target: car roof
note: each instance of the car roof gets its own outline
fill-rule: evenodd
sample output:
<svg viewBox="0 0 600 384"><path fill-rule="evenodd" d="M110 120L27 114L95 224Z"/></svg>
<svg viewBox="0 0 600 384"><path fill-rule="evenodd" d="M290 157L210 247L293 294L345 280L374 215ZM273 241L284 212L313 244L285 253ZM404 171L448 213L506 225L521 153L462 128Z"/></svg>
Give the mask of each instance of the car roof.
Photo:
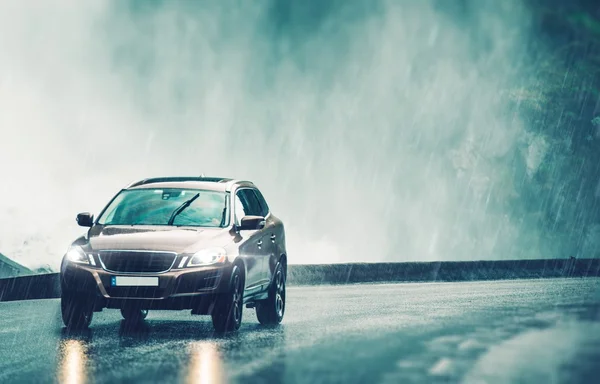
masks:
<svg viewBox="0 0 600 384"><path fill-rule="evenodd" d="M127 186L125 189L138 189L161 188L183 188L207 190L213 191L228 192L235 186L246 186L256 188L252 182L243 180L236 180L231 178L213 177L187 177L163 177L149 178L134 182Z"/></svg>

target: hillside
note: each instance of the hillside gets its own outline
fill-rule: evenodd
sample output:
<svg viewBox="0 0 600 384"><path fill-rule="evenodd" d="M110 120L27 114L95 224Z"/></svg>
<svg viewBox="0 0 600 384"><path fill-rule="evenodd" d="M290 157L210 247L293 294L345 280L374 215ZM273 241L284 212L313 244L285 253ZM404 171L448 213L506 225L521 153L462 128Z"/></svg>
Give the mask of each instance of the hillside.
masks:
<svg viewBox="0 0 600 384"><path fill-rule="evenodd" d="M4 278L9 277L21 275L28 275L32 274L32 271L25 267L17 263L0 253L0 278Z"/></svg>

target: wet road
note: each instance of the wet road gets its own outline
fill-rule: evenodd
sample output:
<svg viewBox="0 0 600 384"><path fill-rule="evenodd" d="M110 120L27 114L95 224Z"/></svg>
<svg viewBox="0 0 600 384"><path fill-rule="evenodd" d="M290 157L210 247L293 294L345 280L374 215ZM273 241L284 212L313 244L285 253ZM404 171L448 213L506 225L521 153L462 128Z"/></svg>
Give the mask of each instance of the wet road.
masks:
<svg viewBox="0 0 600 384"><path fill-rule="evenodd" d="M118 311L108 310L96 313L90 331L68 334L61 325L58 300L47 300L0 303L0 382L131 383L175 382L196 383L228 382L343 383L453 382L482 383L527 382L595 382L600 373L600 279L554 279L524 281L365 285L288 288L288 308L282 326L268 329L259 326L253 310L245 310L243 327L235 335L219 336L213 333L209 317L195 317L186 312L151 312L142 326L132 327L122 322Z"/></svg>

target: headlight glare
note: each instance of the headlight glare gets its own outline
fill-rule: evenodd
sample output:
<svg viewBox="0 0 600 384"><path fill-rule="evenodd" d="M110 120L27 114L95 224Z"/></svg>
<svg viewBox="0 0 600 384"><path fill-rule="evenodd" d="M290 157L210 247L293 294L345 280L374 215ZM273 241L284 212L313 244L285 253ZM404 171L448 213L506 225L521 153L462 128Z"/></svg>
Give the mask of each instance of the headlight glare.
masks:
<svg viewBox="0 0 600 384"><path fill-rule="evenodd" d="M214 264L221 263L225 262L227 258L226 251L222 248L210 248L195 253L188 262L187 267L201 266Z"/></svg>
<svg viewBox="0 0 600 384"><path fill-rule="evenodd" d="M66 258L70 261L76 263L85 264L89 264L89 261L87 256L83 250L78 246L73 246L68 249L68 250L66 254Z"/></svg>

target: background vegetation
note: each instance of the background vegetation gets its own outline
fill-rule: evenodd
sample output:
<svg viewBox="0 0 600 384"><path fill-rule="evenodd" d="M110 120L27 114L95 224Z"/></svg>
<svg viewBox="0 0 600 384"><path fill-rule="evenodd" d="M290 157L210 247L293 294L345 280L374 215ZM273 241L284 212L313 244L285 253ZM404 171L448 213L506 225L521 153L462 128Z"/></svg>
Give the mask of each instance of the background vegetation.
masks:
<svg viewBox="0 0 600 384"><path fill-rule="evenodd" d="M525 120L530 136L539 139L538 148L541 164L536 173L529 178L515 174L518 193L515 197L528 225L538 226L544 235L541 240L553 248L558 247L558 254L563 256L597 257L600 249L600 221L598 201L600 195L600 4L592 0L531 0L534 38L530 44L530 53L534 55L533 67L529 69L532 81L524 83L522 87L511 92L514 111Z"/></svg>

